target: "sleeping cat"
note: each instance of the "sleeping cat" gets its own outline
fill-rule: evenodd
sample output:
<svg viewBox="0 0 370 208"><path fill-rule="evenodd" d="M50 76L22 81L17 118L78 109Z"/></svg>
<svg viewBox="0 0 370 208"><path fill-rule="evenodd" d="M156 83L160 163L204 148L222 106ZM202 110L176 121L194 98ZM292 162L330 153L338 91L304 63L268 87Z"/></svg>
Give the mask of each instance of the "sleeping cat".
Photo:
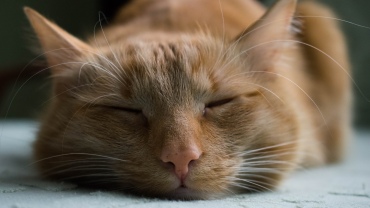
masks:
<svg viewBox="0 0 370 208"><path fill-rule="evenodd" d="M305 1L297 5L295 0L279 0L268 11L256 1L248 0L135 0L121 10L113 22L84 42L68 33L30 8L24 9L39 40L52 75L53 93L50 105L43 119L34 148L35 161L44 176L91 186L105 187L148 196L178 199L208 199L238 193L270 190L276 188L291 171L297 168L315 166L339 161L343 156L350 127L350 105L351 97L348 64L344 39L336 23L330 19L334 15L327 8L313 1Z"/></svg>

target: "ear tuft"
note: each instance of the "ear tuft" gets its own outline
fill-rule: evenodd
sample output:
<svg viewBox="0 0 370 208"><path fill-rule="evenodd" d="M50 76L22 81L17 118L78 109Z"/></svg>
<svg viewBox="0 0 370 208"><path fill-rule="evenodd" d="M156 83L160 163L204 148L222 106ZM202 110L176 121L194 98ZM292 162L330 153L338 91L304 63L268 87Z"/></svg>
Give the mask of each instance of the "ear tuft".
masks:
<svg viewBox="0 0 370 208"><path fill-rule="evenodd" d="M303 22L302 18L298 17L294 17L292 20L291 26L290 29L291 33L299 35L303 33L304 32L302 32L304 28L303 27Z"/></svg>

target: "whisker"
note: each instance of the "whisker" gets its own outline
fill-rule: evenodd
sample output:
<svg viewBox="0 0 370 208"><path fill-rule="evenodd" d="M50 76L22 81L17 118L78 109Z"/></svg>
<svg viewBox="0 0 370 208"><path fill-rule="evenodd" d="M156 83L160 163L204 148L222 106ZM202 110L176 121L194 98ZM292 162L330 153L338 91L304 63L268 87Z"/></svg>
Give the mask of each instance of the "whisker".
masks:
<svg viewBox="0 0 370 208"><path fill-rule="evenodd" d="M280 181L271 177L265 176L260 174L256 174L252 173L253 174L246 172L239 172L237 173L233 176L238 177L248 177L257 178L264 179L268 181L270 181L274 183L276 183L280 182Z"/></svg>
<svg viewBox="0 0 370 208"><path fill-rule="evenodd" d="M229 185L240 188L244 190L250 191L253 192L260 192L262 191L248 186L247 185L243 185L239 183L231 181L230 180Z"/></svg>
<svg viewBox="0 0 370 208"><path fill-rule="evenodd" d="M294 17L301 18L316 18L329 19L339 21L353 25L359 27L367 29L370 29L370 27L363 25L359 24L346 20L338 18L333 17L321 16L306 16L302 15L304 16L296 16Z"/></svg>
<svg viewBox="0 0 370 208"><path fill-rule="evenodd" d="M231 180L243 182L249 184L256 186L263 189L264 190L271 191L273 190L263 185L271 186L271 184L268 184L260 181L249 179L234 178Z"/></svg>
<svg viewBox="0 0 370 208"><path fill-rule="evenodd" d="M90 174L78 175L67 177L62 178L61 180L65 180L67 181L77 179L85 178L92 177L90 178L100 177L104 178L105 177L117 177L116 175L107 173L92 173Z"/></svg>
<svg viewBox="0 0 370 208"><path fill-rule="evenodd" d="M220 49L218 57L217 59L213 66L212 65L211 69L214 69L218 64L221 59L222 53L224 49L225 41L226 41L225 38L225 23L224 14L221 2L221 0L218 0L220 10L221 14L222 22L222 40L221 51Z"/></svg>
<svg viewBox="0 0 370 208"><path fill-rule="evenodd" d="M287 169L298 167L298 165L296 163L279 160L262 160L262 161L244 162L243 161L241 169L245 168L245 170L247 170L255 168L260 168L261 165L263 169L267 165L288 165Z"/></svg>
<svg viewBox="0 0 370 208"><path fill-rule="evenodd" d="M296 143L296 141L288 141L290 142L285 142L283 143L270 146L260 148L246 151L240 155L244 155L243 156L248 154L251 153L259 152L259 151L275 148L285 146Z"/></svg>
<svg viewBox="0 0 370 208"><path fill-rule="evenodd" d="M247 164L249 165L255 163L257 163L262 160L262 161L266 162L267 161L261 159L266 159L274 157L278 157L288 155L294 155L298 153L296 152L284 152L282 153L276 154L272 154L270 153L266 155L262 156L256 157L247 158L243 160L243 164Z"/></svg>
<svg viewBox="0 0 370 208"><path fill-rule="evenodd" d="M121 69L123 73L124 72L123 68L115 53L114 53L112 48L107 38L103 28L102 25L102 21L101 16L104 15L102 12L99 12L99 16L98 14L99 19L97 23L95 24L94 29L94 39L97 46L99 46L98 41L97 43L96 32L96 28L98 24L99 24L101 31L103 35L105 41L108 46L110 51L114 57L116 61L117 65L118 63ZM109 60L108 59L108 63L112 64L113 67L118 71L119 71L119 69L114 63ZM117 74L119 74L118 72Z"/></svg>
<svg viewBox="0 0 370 208"><path fill-rule="evenodd" d="M244 83L247 84L254 85L260 87L265 90L269 92L279 99L284 105L286 104L276 93L269 89L261 85L253 83L247 82L249 83ZM262 95L267 99L263 94Z"/></svg>
<svg viewBox="0 0 370 208"><path fill-rule="evenodd" d="M291 170L289 169L284 168L280 170L281 169L272 168L260 167L262 168L254 167L248 167L250 168L241 169L237 172L242 173L256 173L260 174L265 173L270 173L282 175L286 173L286 170Z"/></svg>
<svg viewBox="0 0 370 208"><path fill-rule="evenodd" d="M27 165L28 166L30 166L43 161L59 157L75 155L93 156L94 156L108 159L113 160L124 162L126 162L126 160L124 160L117 158L103 155L87 153L65 153L67 154L62 154L56 155L49 157L41 159Z"/></svg>

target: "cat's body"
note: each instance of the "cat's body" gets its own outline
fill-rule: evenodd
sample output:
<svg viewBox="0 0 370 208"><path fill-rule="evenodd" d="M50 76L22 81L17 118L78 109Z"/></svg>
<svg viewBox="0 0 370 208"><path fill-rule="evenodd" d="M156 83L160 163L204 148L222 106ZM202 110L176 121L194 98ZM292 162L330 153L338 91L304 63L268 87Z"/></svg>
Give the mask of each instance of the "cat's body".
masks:
<svg viewBox="0 0 370 208"><path fill-rule="evenodd" d="M301 40L291 30L297 29L291 23L295 8L295 0L281 0L256 24L252 26L265 12L264 8L255 1L241 0L164 0L158 1L136 0L121 11L114 22L91 38L88 44L81 42L29 9L26 11L45 51L50 51L46 56L54 77L54 95L49 109L42 123L35 146L35 157L42 173L49 177L95 185L107 185L113 188L147 195L174 198L195 199L215 197L237 192L267 190L275 187L292 170L300 166L312 166L338 161L342 157L349 126L350 85L348 75L344 70L348 68L345 46L342 36L336 24L326 18L302 17L304 25ZM298 6L299 16L332 16L331 12L316 3L304 2ZM326 52L331 58L323 54L320 50Z"/></svg>

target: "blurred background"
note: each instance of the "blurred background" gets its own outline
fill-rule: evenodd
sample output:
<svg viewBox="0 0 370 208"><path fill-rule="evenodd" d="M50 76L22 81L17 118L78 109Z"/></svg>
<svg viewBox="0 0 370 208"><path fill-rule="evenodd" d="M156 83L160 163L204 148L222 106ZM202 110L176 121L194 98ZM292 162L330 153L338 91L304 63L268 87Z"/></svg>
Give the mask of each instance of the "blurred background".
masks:
<svg viewBox="0 0 370 208"><path fill-rule="evenodd" d="M37 119L44 108L50 92L50 81L48 78L48 72L39 72L43 68L39 65L35 64L28 65L36 56L32 51L30 47L34 40L29 24L25 17L22 10L23 6L28 6L35 9L45 16L51 19L66 30L77 37L84 38L93 32L94 26L98 20L98 12L101 11L106 15L109 20L120 6L128 2L124 0L112 0L108 1L98 0L72 0L40 0L36 1L16 0L1 0L0 5L0 24L1 28L0 37L0 119ZM355 114L354 123L357 127L363 128L370 127L370 104L366 99L370 99L370 29L352 24L343 22L341 24L346 36L350 51L351 62L353 67L353 78L363 94L358 89L353 88L355 96L355 103L354 110ZM364 0L349 1L343 0L322 0L320 1L330 6L336 12L338 17L344 20L360 25L370 27L370 0ZM275 0L261 0L264 4L269 5Z"/></svg>

